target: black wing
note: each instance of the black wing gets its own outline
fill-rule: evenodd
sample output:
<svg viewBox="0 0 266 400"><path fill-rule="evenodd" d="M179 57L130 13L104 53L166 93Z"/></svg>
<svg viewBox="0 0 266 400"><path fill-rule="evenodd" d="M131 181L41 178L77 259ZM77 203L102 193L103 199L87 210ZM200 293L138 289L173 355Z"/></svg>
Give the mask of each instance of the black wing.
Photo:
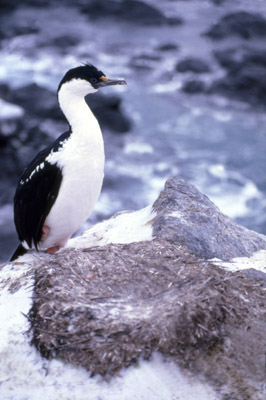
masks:
<svg viewBox="0 0 266 400"><path fill-rule="evenodd" d="M25 170L21 177L16 190L14 201L14 219L20 242L25 241L30 248L34 245L36 249L41 239L42 233L42 227L57 197L60 187L62 179L62 173L60 168L55 164L51 164L45 160L51 151L56 152L62 146L63 142L69 138L71 132L67 132L62 135L51 145L39 153L37 155Z"/></svg>

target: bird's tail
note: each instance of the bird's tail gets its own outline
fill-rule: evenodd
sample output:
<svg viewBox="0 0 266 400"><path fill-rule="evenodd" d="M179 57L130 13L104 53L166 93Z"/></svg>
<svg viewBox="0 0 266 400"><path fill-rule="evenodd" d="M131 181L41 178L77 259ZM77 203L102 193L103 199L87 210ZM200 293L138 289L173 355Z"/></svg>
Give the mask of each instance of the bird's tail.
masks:
<svg viewBox="0 0 266 400"><path fill-rule="evenodd" d="M27 249L25 249L22 245L21 243L17 248L14 253L10 259L10 261L14 261L15 260L19 257L27 253Z"/></svg>

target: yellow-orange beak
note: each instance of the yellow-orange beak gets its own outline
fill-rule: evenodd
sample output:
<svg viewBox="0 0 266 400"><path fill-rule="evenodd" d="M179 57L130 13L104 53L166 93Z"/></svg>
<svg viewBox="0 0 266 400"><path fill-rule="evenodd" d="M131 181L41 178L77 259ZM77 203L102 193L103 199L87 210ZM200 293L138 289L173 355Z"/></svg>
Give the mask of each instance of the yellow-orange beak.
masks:
<svg viewBox="0 0 266 400"><path fill-rule="evenodd" d="M94 85L94 87L98 89L99 88L107 86L116 85L125 85L128 83L125 80L121 79L109 79L107 76L103 75L98 79L101 81Z"/></svg>

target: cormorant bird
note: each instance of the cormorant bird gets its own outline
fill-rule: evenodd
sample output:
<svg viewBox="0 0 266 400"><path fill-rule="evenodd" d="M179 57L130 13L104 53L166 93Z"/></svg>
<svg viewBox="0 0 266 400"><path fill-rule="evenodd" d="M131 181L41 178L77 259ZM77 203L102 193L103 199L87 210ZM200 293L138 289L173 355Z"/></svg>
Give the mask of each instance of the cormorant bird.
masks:
<svg viewBox="0 0 266 400"><path fill-rule="evenodd" d="M58 87L58 102L69 124L69 130L58 138L50 146L39 152L24 171L17 185L14 201L14 219L19 239L21 243L11 258L11 262L24 253L29 249L44 250L48 253L53 254L66 244L67 240L80 228L90 215L100 194L104 173L104 145L101 130L97 120L85 101L85 95L96 92L100 88L111 85L125 85L126 81L119 79L109 79L106 75L91 64L87 64L71 69L65 74Z"/></svg>

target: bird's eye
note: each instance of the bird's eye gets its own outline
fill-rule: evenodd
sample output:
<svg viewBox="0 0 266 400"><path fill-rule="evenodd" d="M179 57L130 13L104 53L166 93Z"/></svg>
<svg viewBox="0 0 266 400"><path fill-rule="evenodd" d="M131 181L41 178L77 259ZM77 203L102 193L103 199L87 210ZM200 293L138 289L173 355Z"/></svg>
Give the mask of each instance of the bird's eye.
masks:
<svg viewBox="0 0 266 400"><path fill-rule="evenodd" d="M94 84L98 82L97 78L91 78L90 81L93 85Z"/></svg>

